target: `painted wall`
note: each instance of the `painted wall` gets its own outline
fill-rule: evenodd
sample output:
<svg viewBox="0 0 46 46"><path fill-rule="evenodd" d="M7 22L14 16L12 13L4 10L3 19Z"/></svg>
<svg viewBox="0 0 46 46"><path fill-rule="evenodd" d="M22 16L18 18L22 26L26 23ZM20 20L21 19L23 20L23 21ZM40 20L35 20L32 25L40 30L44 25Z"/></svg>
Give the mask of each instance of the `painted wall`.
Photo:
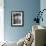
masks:
<svg viewBox="0 0 46 46"><path fill-rule="evenodd" d="M43 23L41 20L40 25L41 25L46 27L46 19L45 21L46 17L46 10L44 11L42 16L44 20L43 19ZM41 11L44 9L46 9L46 0L41 0L40 3L40 7Z"/></svg>
<svg viewBox="0 0 46 46"><path fill-rule="evenodd" d="M38 16L35 14L35 13L39 11L40 7L40 0L5 0L4 3L5 1L4 6L5 4L4 15L4 21L5 19L4 24L4 30L5 34L4 32L5 38L5 40L10 41L17 41L21 38L25 36L30 30L31 32L32 26L32 25L34 17ZM23 11L24 11L24 26L22 27L11 27L11 11L20 11L18 10Z"/></svg>

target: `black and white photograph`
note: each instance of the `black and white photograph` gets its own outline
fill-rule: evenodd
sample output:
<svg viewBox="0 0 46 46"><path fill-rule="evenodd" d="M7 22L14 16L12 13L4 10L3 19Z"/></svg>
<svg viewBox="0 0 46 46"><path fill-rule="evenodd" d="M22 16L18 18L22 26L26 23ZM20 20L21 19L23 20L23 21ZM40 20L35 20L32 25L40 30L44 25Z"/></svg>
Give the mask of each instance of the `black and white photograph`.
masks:
<svg viewBox="0 0 46 46"><path fill-rule="evenodd" d="M11 22L12 26L22 26L23 24L23 20L24 22L23 18L24 19L23 15L25 13L22 11L12 11L11 16Z"/></svg>

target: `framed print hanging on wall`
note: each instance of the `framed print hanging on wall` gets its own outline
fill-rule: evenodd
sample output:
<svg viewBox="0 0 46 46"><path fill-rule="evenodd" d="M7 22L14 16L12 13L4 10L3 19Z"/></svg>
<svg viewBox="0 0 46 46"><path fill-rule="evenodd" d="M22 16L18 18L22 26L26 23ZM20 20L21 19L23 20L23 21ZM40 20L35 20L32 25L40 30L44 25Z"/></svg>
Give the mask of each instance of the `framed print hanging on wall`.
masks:
<svg viewBox="0 0 46 46"><path fill-rule="evenodd" d="M23 26L24 24L24 12L22 11L12 11L11 14L11 26Z"/></svg>

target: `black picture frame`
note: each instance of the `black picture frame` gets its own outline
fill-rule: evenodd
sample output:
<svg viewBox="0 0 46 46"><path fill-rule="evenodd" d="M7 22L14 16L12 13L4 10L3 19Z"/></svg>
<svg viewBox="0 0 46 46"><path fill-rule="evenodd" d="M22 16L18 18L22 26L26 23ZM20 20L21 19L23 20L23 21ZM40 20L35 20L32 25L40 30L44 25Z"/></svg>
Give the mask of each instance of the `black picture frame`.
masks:
<svg viewBox="0 0 46 46"><path fill-rule="evenodd" d="M11 11L11 26L15 27L19 27L24 26L24 11Z"/></svg>

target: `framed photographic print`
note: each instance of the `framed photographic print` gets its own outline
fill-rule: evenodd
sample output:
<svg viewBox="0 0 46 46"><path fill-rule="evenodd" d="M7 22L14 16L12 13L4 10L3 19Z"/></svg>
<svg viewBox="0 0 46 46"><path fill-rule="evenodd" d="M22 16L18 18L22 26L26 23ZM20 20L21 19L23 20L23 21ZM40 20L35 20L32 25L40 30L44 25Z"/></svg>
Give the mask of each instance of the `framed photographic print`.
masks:
<svg viewBox="0 0 46 46"><path fill-rule="evenodd" d="M12 11L11 14L11 26L23 26L24 24L24 12L22 11Z"/></svg>

